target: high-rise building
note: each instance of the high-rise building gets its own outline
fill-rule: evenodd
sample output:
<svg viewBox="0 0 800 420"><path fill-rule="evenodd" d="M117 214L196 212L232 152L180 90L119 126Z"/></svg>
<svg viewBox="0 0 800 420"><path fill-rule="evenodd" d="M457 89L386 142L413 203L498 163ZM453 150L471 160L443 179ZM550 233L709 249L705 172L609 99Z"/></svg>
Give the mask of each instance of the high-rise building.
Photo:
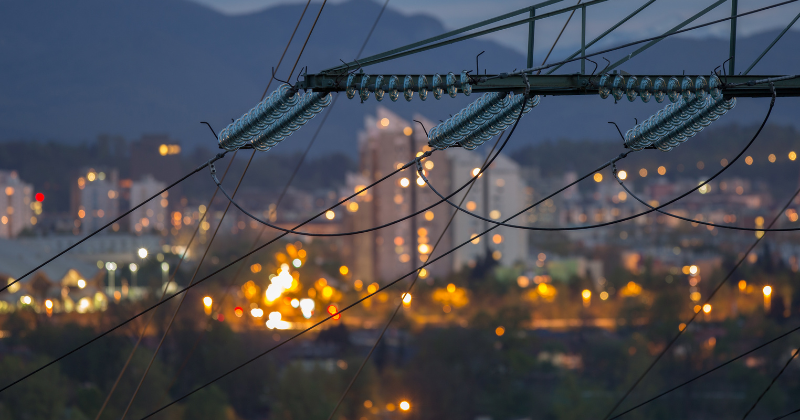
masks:
<svg viewBox="0 0 800 420"><path fill-rule="evenodd" d="M119 206L120 196L118 178L118 173L116 169L97 170L93 168L86 168L81 171L82 175L78 178L73 196L72 211L77 218L75 224L77 230L85 234L95 231L119 215L120 204ZM119 230L118 226L113 230Z"/></svg>
<svg viewBox="0 0 800 420"><path fill-rule="evenodd" d="M33 196L33 187L29 184L23 182L19 177L16 171L0 171L0 210L0 238L12 238L18 235L20 232L36 223L36 219L32 212Z"/></svg>
<svg viewBox="0 0 800 420"><path fill-rule="evenodd" d="M527 187L522 178L520 166L507 156L500 154L489 167L475 182L463 205L466 209L487 219L501 221L522 210L529 202ZM501 226L454 252L453 265L456 269L466 265L474 265L478 259L489 256L503 265L510 265L524 260L527 256L527 231ZM451 182L454 189L466 184L486 161L485 154L455 148L445 152L451 162ZM459 245L493 226L490 222L461 213L454 220L450 228L454 245ZM527 225L527 217L523 214L513 219L507 223L523 226ZM458 194L459 201L463 194ZM487 147L485 152L491 149Z"/></svg>
<svg viewBox="0 0 800 420"><path fill-rule="evenodd" d="M156 230L162 230L170 226L167 219L168 211L167 213L169 191L162 193L161 197L151 200L135 210L130 215L130 231L139 233L143 231ZM147 174L137 181L132 182L130 190L130 202L132 206L138 205L157 193L166 187L166 183L158 181L151 175Z"/></svg>
<svg viewBox="0 0 800 420"><path fill-rule="evenodd" d="M393 280L412 271L426 261L439 255L487 228L487 223L465 214L459 214L438 245L436 252L431 251L455 210L445 203L431 207L441 200L417 175L414 165L372 188L346 205L350 216L349 227L356 230L382 225L425 209L420 215L368 234L352 236L352 262L354 278L367 282L384 282ZM348 190L354 192L410 161L419 153L430 150L423 130L384 108L378 106L377 117L366 116L364 131L358 135L360 173L347 176ZM464 205L479 214L496 220L520 210L528 200L527 188L522 179L519 165L502 154L472 188ZM526 258L527 251L527 232L508 228L500 228L473 244L460 249L426 268L425 276L443 276L488 254L505 266ZM455 148L436 152L422 163L426 176L440 194L447 195L470 180L473 169L481 166L485 158L480 153ZM465 188L450 200L457 204L466 192ZM430 129L434 124L420 116L414 117ZM525 225L523 218L517 218L514 223Z"/></svg>

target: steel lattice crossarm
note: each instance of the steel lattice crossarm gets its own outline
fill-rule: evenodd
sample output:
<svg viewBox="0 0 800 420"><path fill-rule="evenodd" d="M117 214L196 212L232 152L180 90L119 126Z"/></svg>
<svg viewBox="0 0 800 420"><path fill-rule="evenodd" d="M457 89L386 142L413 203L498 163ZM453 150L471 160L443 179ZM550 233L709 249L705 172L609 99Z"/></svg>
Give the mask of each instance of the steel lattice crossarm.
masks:
<svg viewBox="0 0 800 420"><path fill-rule="evenodd" d="M358 73L349 75L323 74L303 74L304 78L296 84L295 88L320 92L346 92L349 98L358 96L363 101L368 99L372 92L378 100L383 100L386 93L393 102L402 96L411 101L415 93L424 101L430 92L438 99L448 95L454 97L458 94L497 92L509 92L520 93L526 90L526 79L530 86L530 95L599 95L602 87L612 88L616 81L624 96L632 100L642 96L642 91L657 96L659 87L665 92L670 87L674 93L682 93L685 89L694 92L696 79L701 78L710 83L716 76L698 75L636 75L610 74L589 76L580 74L564 75L482 75L478 77L465 76L465 71L455 74L370 75ZM735 75L719 77L719 87L726 97L772 97L770 82L774 84L778 96L785 97L800 96L800 78L796 75L785 76L775 75ZM679 81L675 87L667 86L674 80ZM688 79L692 81L687 87L683 82ZM657 85L660 80L664 80L664 87ZM649 84L641 85L644 80L650 80ZM637 92L629 96L628 92Z"/></svg>

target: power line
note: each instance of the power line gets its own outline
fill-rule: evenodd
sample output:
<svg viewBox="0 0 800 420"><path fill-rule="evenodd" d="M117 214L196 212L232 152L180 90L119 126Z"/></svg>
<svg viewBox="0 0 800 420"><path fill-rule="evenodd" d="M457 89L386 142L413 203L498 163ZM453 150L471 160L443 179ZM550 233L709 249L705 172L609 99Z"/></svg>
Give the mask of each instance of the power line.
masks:
<svg viewBox="0 0 800 420"><path fill-rule="evenodd" d="M228 151L222 151L216 155L211 159L158 192L132 208L75 243L29 271L18 278L1 287L0 292L4 291L14 284L20 281L84 242L120 220L131 213L176 185L182 182L191 176L223 157Z"/></svg>
<svg viewBox="0 0 800 420"><path fill-rule="evenodd" d="M699 312L695 312L690 320L686 321L686 327L680 331L664 348L620 399L617 402L605 416L603 420L607 420L619 406L630 394L656 364L665 354L697 317ZM760 235L756 240L743 255L726 276L713 290L703 303L707 304L735 272L755 246L760 242L764 235ZM770 103L768 112L758 131L748 145L751 145L763 128L774 106L776 94L773 85L772 88L773 95ZM797 194L794 195L767 227L769 229L776 223L784 212L791 204ZM735 157L730 166L745 152L746 148Z"/></svg>
<svg viewBox="0 0 800 420"><path fill-rule="evenodd" d="M133 403L161 348L177 316L188 293L184 293L181 297L176 307L168 324L165 329L159 342L151 357L151 359L142 375L140 380L132 395L126 408L122 415L121 420L124 420ZM189 285L193 284L196 277L208 253L225 218L230 207L230 201L224 211L211 237L201 258L198 262L195 270L189 282ZM247 163L242 175L237 184L233 194L235 195L239 188L246 172L253 158L254 152Z"/></svg>
<svg viewBox="0 0 800 420"><path fill-rule="evenodd" d="M420 276L420 271L417 271L413 280L405 292L401 295L401 299L373 345L339 399L336 405L331 412L327 420L331 420L359 376L361 372L379 344L388 328L392 323L403 304L404 298L410 293ZM430 254L433 254L458 213L454 210L448 222L435 243L432 248ZM485 160L479 171L480 174L487 168L488 162L499 143L503 135L501 132L492 148L487 155ZM461 199L460 205L462 205L475 183L473 181ZM511 132L505 141L510 137Z"/></svg>
<svg viewBox="0 0 800 420"><path fill-rule="evenodd" d="M637 196L628 189L619 177L616 171L614 171L614 176L620 185L624 188L628 195L632 196L636 200L651 209L668 216L681 220L697 224L714 227L733 230L761 232L777 232L798 231L800 228L777 228L771 229L747 228L727 225L723 225L687 218L664 211L652 206Z"/></svg>
<svg viewBox="0 0 800 420"><path fill-rule="evenodd" d="M208 275L194 283L183 288L174 294L167 297L162 301L154 304L124 321L89 340L29 373L7 385L0 389L0 394L4 391L29 377L67 357L73 353L81 349L136 319L145 313L167 302L173 298L202 283L212 277L289 234L285 232L284 233L225 265ZM362 189L343 199L295 227L297 229L309 223L322 215L327 211L337 207L367 190L382 182L413 164L414 160L404 166L397 169Z"/></svg>
<svg viewBox="0 0 800 420"><path fill-rule="evenodd" d="M689 384L744 357L781 339L786 337L795 332L800 331L800 327L797 327L778 336L727 361L684 382L658 394L655 396L625 411L610 418L612 420L619 418L626 414L668 394ZM794 194L797 195L800 191Z"/></svg>
<svg viewBox="0 0 800 420"><path fill-rule="evenodd" d="M124 420L134 401L145 379L177 316L188 293L184 293L181 298L156 348L151 357L151 359L140 380L120 420ZM189 285L192 285L207 254L215 238L230 207L232 201L230 199L217 226L190 280ZM327 0L325 0L322 5L299 53L290 73L289 77L291 77L303 53L303 51L313 31ZM253 150L233 193L233 197L238 190L257 151ZM296 26L295 31L299 25L305 13L305 8ZM283 53L287 50L294 35L294 31ZM267 91L274 77L274 72L267 86ZM280 67L284 54L279 61L278 65ZM214 167L212 162L211 166L213 172ZM219 185L215 192L220 189Z"/></svg>
<svg viewBox="0 0 800 420"><path fill-rule="evenodd" d="M790 357L786 362L780 371L775 375L771 381L744 415L741 420L745 420L748 416L758 404L786 369L789 365L797 356L800 351L800 348L793 351Z"/></svg>
<svg viewBox="0 0 800 420"><path fill-rule="evenodd" d="M330 314L322 320L303 330L284 341L261 353L242 363L236 367L217 377L162 407L142 418L143 420L152 416L191 395L203 388L221 379L252 362L289 342L333 318L335 315L339 315L378 293L383 291L407 277L441 259L461 248L471 243L475 240L497 228L499 225L495 225L472 238L447 251L434 259L430 259L421 266L380 288L373 293L366 295L334 314ZM597 171L593 171L574 181L539 201L534 205L537 205L564 191L590 176ZM605 164L601 168L607 167L625 156L621 155ZM528 208L514 214L504 221L510 220L524 213ZM489 167L497 155L489 163ZM472 182L477 179L473 177Z"/></svg>
<svg viewBox="0 0 800 420"><path fill-rule="evenodd" d="M555 228L524 226L500 222L481 216L455 204L436 190L418 167L419 174L429 188L444 201L456 209L478 219L488 222L497 226L501 226L519 229L537 231L569 231L591 229L599 227L607 226L634 219L658 210L682 199L706 185L728 169L745 153L758 137L769 119L775 102L775 92L773 86L773 98L769 106L768 111L764 119L755 134L742 150L733 158L729 165L725 166L708 179L692 189L665 203L640 213L612 221L590 225L566 227L553 227ZM599 168L594 172L599 172L612 164L612 160ZM621 154L614 162L622 158L636 151L628 151Z"/></svg>
<svg viewBox="0 0 800 420"><path fill-rule="evenodd" d="M123 375L127 369L145 334L150 324L155 316L154 312L147 320L135 344L110 390L94 420L99 420L107 405L115 391ZM159 301L163 300L169 285L174 279L187 254L189 249L195 238L199 230L202 223L207 215L216 196L216 189L210 200L206 210L198 221L197 225L180 258L168 282L163 287L162 294ZM238 151L233 154L222 177L225 178Z"/></svg>

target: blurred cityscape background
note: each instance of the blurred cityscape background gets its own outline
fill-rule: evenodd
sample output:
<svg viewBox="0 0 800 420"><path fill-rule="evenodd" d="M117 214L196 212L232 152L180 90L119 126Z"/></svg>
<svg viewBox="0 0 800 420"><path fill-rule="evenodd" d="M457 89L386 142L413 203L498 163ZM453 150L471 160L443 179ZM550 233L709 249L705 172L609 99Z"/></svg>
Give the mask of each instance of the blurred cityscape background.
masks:
<svg viewBox="0 0 800 420"><path fill-rule="evenodd" d="M326 418L397 305L403 307L336 415L338 419L581 419L602 416L695 312L701 315L629 398L628 405L644 400L796 326L800 320L800 242L794 232L769 233L750 254L743 254L764 232L733 231L699 225L652 213L608 227L568 231L525 230L501 227L477 239L490 223L459 213L434 249L454 210L442 203L409 220L357 236L315 237L290 234L191 290L128 416L139 418L460 244L473 241L419 272L420 280L409 296L401 298L410 277L158 415L172 419L275 419ZM217 151L214 137L199 121L210 120L217 131L260 95L269 70L302 6L283 5L245 15L227 16L190 2L82 2L59 23L61 3L50 2L35 24L32 4L10 0L1 4L0 53L13 74L2 81L0 153L0 284L6 284L106 224L209 159ZM229 200L220 194L207 206L216 186L204 169L0 294L0 386L11 382L189 284L194 274L201 279L278 234L234 208L221 220ZM288 230L375 181L428 148L424 130L464 105L454 99L447 107L343 103L277 204L309 138L301 133L253 160L235 196L239 205ZM492 220L502 220L586 174L623 151L610 119L625 127L653 112L651 107L546 97L522 122L506 148L464 197L465 208ZM800 144L796 99L779 98L774 117L751 149L720 177L667 209L691 219L748 228L799 227L800 198L780 211L800 184ZM0 419L94 419L148 319L144 316L0 394ZM670 153L640 152L616 164L627 173L626 186L652 205L669 201L727 166L755 132L767 109L767 101L748 99L712 127ZM721 418L741 415L800 344L800 337L790 336L627 416L631 418ZM366 229L396 220L440 201L411 167L302 227L303 232L330 234ZM607 169L515 218L512 223L540 229L606 223L648 210L622 189ZM350 58L364 33L342 31L343 20L371 22L381 4L356 0L327 8L307 52L311 66ZM101 418L120 418L174 310L175 301L160 307ZM423 162L431 185L444 194L464 185L484 162L491 144L473 151L448 149ZM440 56L424 53L421 61L471 68L480 50L489 69L517 68L524 61L517 52L491 40L460 44ZM369 48L378 51L444 31L433 16L399 14L391 5ZM250 61L232 64L202 48L211 41L219 53L233 43L209 35L233 26L282 34L280 39L246 46ZM793 410L800 381L800 364L792 364L754 413L765 418ZM713 56L720 39L664 40L660 55L687 49L683 60L704 75L724 60ZM796 46L800 34L790 31L758 74L789 74L797 68ZM121 46L96 34L123 32L129 42L138 32L113 26L153 20L165 32ZM247 161L230 155L215 165L227 191L232 192ZM740 40L741 56L752 55L776 33L768 29ZM153 59L178 51L190 51L176 70L160 73ZM88 56L67 57L80 44L82 54L108 54L114 66L93 71ZM742 256L746 261L707 306L704 301ZM637 69L660 68L655 51L630 64ZM261 19L286 21L277 28L255 23ZM64 90L31 87L41 79ZM155 45L165 46L149 57L140 53ZM192 34L206 31L206 39L193 43ZM326 32L342 35L333 47ZM42 22L54 26L34 37ZM53 29L93 21L62 32ZM401 68L422 66L405 60Z"/></svg>

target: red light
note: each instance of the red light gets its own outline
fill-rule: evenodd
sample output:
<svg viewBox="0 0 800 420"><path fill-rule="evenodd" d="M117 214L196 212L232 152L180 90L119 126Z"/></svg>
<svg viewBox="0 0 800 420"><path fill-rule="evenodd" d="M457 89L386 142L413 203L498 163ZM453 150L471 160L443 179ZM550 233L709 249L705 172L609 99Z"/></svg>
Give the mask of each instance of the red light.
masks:
<svg viewBox="0 0 800 420"><path fill-rule="evenodd" d="M43 193L36 193L35 196L35 200L38 202L43 202L45 197Z"/></svg>
<svg viewBox="0 0 800 420"><path fill-rule="evenodd" d="M224 316L221 312L219 315L218 313L217 319L219 322L223 322L224 320Z"/></svg>
<svg viewBox="0 0 800 420"><path fill-rule="evenodd" d="M238 317L242 317L243 313L243 309L242 308L237 306L234 310L234 314Z"/></svg>
<svg viewBox="0 0 800 420"><path fill-rule="evenodd" d="M338 313L338 310L335 305L329 305L327 308L327 312L331 315L333 315L332 319L336 320L338 320L341 318L341 314Z"/></svg>

